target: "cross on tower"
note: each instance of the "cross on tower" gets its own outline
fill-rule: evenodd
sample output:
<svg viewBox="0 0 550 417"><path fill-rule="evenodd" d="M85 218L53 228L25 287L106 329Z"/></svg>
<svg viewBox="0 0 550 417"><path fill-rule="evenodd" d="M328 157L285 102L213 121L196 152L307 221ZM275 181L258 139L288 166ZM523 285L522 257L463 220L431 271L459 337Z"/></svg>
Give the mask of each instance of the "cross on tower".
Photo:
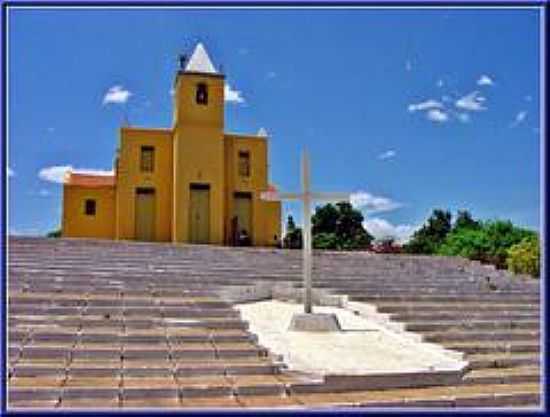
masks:
<svg viewBox="0 0 550 417"><path fill-rule="evenodd" d="M279 193L275 191L270 191L261 193L261 199L269 201L280 201L285 200L302 201L303 205L303 275L304 301L304 311L307 315L312 313L312 244L311 221L311 208L313 201L336 202L345 201L349 201L350 197L349 193L335 192L331 193L311 192L310 187L310 166L308 153L304 150L302 154L301 167L302 193Z"/></svg>

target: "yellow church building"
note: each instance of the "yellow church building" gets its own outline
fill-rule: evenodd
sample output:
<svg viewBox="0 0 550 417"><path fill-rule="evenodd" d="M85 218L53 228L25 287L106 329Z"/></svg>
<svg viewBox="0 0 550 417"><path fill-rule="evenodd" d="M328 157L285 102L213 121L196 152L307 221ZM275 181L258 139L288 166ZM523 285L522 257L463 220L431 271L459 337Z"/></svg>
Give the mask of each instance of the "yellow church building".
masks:
<svg viewBox="0 0 550 417"><path fill-rule="evenodd" d="M260 200L260 193L274 188L268 183L268 151L265 131L248 135L224 132L224 93L225 75L215 68L203 45L199 43L188 60L182 58L175 80L173 120L172 128L152 128L122 127L113 172L103 175L72 171L66 174L63 189L62 235L66 237L76 237L150 241L223 244L229 245L248 244L259 246L277 245L280 240L281 202Z"/></svg>

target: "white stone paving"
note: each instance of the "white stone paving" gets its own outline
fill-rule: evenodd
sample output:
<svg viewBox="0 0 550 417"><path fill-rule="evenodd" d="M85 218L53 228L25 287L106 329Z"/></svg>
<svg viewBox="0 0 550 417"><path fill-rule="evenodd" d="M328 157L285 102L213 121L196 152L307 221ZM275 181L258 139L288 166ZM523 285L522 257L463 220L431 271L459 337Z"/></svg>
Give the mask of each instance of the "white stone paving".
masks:
<svg viewBox="0 0 550 417"><path fill-rule="evenodd" d="M269 300L235 305L240 311L243 319L249 322L251 331L257 335L261 344L275 354L282 355L290 370L315 373L322 375L362 375L395 372L408 372L453 370L460 369L465 363L441 351L430 348L428 344L412 340L373 321L358 315L344 308L315 306L316 313L336 313L343 332L303 332L289 331L288 326L293 315L302 311L303 305L275 300Z"/></svg>

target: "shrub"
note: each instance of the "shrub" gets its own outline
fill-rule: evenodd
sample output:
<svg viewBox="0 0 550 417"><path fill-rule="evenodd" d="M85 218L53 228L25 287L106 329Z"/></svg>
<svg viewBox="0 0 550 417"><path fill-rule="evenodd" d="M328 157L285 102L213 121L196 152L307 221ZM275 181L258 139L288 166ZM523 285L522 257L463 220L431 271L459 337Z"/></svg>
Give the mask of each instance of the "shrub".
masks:
<svg viewBox="0 0 550 417"><path fill-rule="evenodd" d="M516 273L528 274L536 277L540 277L540 245L538 235L526 237L516 244L510 247L507 251L507 258L506 262L509 269Z"/></svg>
<svg viewBox="0 0 550 417"><path fill-rule="evenodd" d="M60 228L53 231L48 232L46 236L49 238L60 238L62 233L61 229Z"/></svg>

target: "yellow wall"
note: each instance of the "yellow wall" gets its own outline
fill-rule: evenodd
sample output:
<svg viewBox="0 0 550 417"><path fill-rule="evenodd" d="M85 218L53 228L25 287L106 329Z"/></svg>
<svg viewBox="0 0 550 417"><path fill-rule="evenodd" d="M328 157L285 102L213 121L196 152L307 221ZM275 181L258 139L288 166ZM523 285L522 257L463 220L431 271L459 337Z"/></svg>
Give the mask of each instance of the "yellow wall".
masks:
<svg viewBox="0 0 550 417"><path fill-rule="evenodd" d="M210 184L210 242L220 244L224 243L224 223L223 214L225 209L224 190L224 160L223 115L224 103L223 90L224 80L222 76L186 74L179 76L176 84L175 103L176 118L174 129L174 181L173 226L172 231L173 241L184 242L189 240L189 211L190 183ZM206 83L208 87L208 106L195 104L195 88L198 83Z"/></svg>
<svg viewBox="0 0 550 417"><path fill-rule="evenodd" d="M115 227L115 188L107 186L103 187L91 188L65 184L63 188L63 203L62 226L62 233L63 237L83 237L113 239ZM96 200L96 212L95 216L86 215L84 211L85 203L85 199L92 199Z"/></svg>
<svg viewBox="0 0 550 417"><path fill-rule="evenodd" d="M277 245L273 238L274 234L280 237L280 202L266 202L260 199L260 193L267 190L268 184L268 169L267 138L249 135L225 134L226 194L226 243L229 243L230 235L231 220L234 209L234 201L233 196L235 192L250 192L252 196L252 245ZM250 177L240 176L238 170L238 155L240 151L248 151L250 156ZM278 212L277 218L272 217Z"/></svg>
<svg viewBox="0 0 550 417"><path fill-rule="evenodd" d="M275 245L274 235L280 238L280 203L260 201L260 192L268 188L268 159L266 138L250 135L224 134L224 75L185 73L177 76L175 85L174 104L174 121L172 129L157 129L124 127L120 129L120 137L116 160L116 187L97 189L69 186L65 185L64 200L63 233L67 236L100 237L130 240L135 239L135 194L138 187L154 188L156 201L155 241L189 242L189 211L190 185L194 183L210 185L210 243L220 244L229 243L234 192L250 192L252 196L252 242L256 245ZM153 146L155 150L154 172L140 172L141 146ZM245 178L238 176L238 153L243 150L250 152L251 177ZM88 195L98 199L98 215L96 219L90 219L83 215L83 198ZM195 102L197 83L206 83L208 87L208 105L200 105Z"/></svg>
<svg viewBox="0 0 550 417"><path fill-rule="evenodd" d="M120 129L120 143L117 180L117 209L116 238L125 240L135 238L135 195L137 187L151 187L155 189L156 207L155 211L156 215L155 241L171 241L172 195L172 166L173 162L172 153L172 130L166 129L125 128ZM155 151L154 172L140 172L140 166L141 146L153 146Z"/></svg>

